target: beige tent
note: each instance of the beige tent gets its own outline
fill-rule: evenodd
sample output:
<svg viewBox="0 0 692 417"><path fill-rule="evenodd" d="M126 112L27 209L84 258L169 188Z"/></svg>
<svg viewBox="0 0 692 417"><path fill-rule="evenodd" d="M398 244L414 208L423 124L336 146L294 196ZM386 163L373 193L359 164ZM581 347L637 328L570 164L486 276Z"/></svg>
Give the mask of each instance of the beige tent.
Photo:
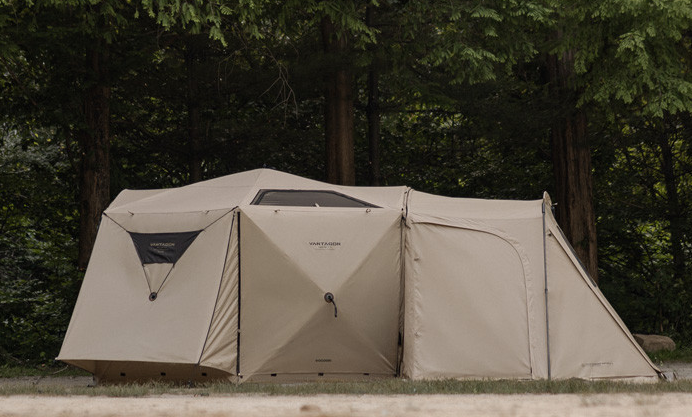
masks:
<svg viewBox="0 0 692 417"><path fill-rule="evenodd" d="M400 187L345 187L322 183L263 168L174 189L122 192L104 213L95 246L71 321L58 359L86 369L102 382L153 379L193 381L213 379L286 381L407 376L414 379L441 378L503 378L526 379L561 378L657 378L658 372L581 266L551 214L549 197L536 201L496 201L439 197Z"/></svg>

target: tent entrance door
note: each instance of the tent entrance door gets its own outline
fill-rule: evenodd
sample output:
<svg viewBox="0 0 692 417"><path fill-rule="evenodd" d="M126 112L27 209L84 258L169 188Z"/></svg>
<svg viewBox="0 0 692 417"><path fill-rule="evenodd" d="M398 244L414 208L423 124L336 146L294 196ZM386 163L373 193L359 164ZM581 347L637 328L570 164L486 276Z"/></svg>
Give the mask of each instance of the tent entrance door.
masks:
<svg viewBox="0 0 692 417"><path fill-rule="evenodd" d="M310 377L351 374L366 375L394 375L396 371L399 327L401 264L401 211L385 209L283 208L251 206L239 212L240 266L239 374L243 381L254 376L304 375Z"/></svg>

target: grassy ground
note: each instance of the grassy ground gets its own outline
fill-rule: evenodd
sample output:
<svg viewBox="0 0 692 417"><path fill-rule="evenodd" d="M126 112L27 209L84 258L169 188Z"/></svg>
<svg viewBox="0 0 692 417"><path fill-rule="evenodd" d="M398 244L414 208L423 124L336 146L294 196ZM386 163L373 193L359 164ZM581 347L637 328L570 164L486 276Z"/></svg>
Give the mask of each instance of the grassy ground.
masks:
<svg viewBox="0 0 692 417"><path fill-rule="evenodd" d="M41 376L45 377L68 376L88 376L92 375L87 372L69 365L48 365L44 364L31 367L32 366L14 366L4 365L0 366L0 378L14 378L28 376Z"/></svg>
<svg viewBox="0 0 692 417"><path fill-rule="evenodd" d="M18 366L0 365L0 378L13 378L27 376L41 376L45 377L66 376L90 376L91 374L78 368L58 363L45 364L33 366ZM692 363L692 347L683 347L671 352L665 351L649 354L650 359L657 365L662 363L671 362L683 362Z"/></svg>
<svg viewBox="0 0 692 417"><path fill-rule="evenodd" d="M673 351L662 351L654 353L649 354L649 356L654 363L656 364L668 362L685 362L689 363L692 362L692 347L683 347L677 349Z"/></svg>
<svg viewBox="0 0 692 417"><path fill-rule="evenodd" d="M670 392L692 393L692 380L639 384L616 382L589 382L581 380L551 381L487 381L483 380L467 381L448 380L434 381L412 381L400 379L393 379L371 382L325 383L279 384L259 384L247 383L239 385L228 383L216 383L190 387L158 383L134 384L95 387L52 385L35 385L31 383L0 385L0 396L19 395L46 395L59 396L74 395L120 397L134 397L164 395L220 396L238 394L279 395L351 394L393 395L398 394L414 395L419 394L578 394L613 393L645 393L650 394Z"/></svg>
<svg viewBox="0 0 692 417"><path fill-rule="evenodd" d="M239 385L226 382L210 383L191 387L154 382L150 383L92 387L55 383L46 383L36 384L39 379L55 377L70 377L91 376L86 372L70 366L54 366L45 365L33 367L20 367L0 366L0 378L36 377L21 383L3 384L0 379L0 396L19 395L53 395L62 396L73 395L123 397L153 396L167 394L177 395L214 396L241 394L276 395L359 394L389 395L398 394L528 394L607 393L652 393L677 392L692 393L692 380L638 384L624 382L571 380L559 381L474 380L470 381L447 380L435 381L412 381L400 378L365 382L329 382L292 384L246 383ZM692 348L684 348L671 352L662 352L650 355L653 362L657 364L664 362L692 362Z"/></svg>

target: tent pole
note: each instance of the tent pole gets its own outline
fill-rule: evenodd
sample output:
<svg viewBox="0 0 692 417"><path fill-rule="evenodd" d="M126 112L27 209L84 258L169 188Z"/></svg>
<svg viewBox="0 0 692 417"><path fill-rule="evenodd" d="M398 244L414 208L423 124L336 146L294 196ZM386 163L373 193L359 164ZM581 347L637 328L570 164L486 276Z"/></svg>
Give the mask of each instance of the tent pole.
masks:
<svg viewBox="0 0 692 417"><path fill-rule="evenodd" d="M236 374L239 382L242 377L240 374L240 343L241 331L240 326L241 304L241 258L240 254L241 248L240 241L241 237L240 232L240 210L238 210L237 216L238 216L237 220L238 252L238 321L237 328L236 351Z"/></svg>
<svg viewBox="0 0 692 417"><path fill-rule="evenodd" d="M547 261L546 236L546 215L545 198L542 204L542 214L543 236L544 274L544 286L545 308L546 336L547 360L547 364L548 380L551 381L551 369L550 346L549 318L548 299L548 284Z"/></svg>
<svg viewBox="0 0 692 417"><path fill-rule="evenodd" d="M399 315L400 316L397 343L397 350L396 377L401 376L401 368L403 357L403 347L405 311L405 275L406 277L405 268L405 236L406 219L403 211L400 223L400 250L399 254L400 272Z"/></svg>

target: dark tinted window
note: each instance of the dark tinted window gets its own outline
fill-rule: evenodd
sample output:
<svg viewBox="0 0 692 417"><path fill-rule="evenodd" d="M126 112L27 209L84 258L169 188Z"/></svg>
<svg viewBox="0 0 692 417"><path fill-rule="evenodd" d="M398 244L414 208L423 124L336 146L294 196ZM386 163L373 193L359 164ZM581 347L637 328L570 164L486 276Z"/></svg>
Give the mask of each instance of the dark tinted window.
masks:
<svg viewBox="0 0 692 417"><path fill-rule="evenodd" d="M318 190L261 190L251 204L256 205L285 206L322 207L378 207L374 205L334 191Z"/></svg>

